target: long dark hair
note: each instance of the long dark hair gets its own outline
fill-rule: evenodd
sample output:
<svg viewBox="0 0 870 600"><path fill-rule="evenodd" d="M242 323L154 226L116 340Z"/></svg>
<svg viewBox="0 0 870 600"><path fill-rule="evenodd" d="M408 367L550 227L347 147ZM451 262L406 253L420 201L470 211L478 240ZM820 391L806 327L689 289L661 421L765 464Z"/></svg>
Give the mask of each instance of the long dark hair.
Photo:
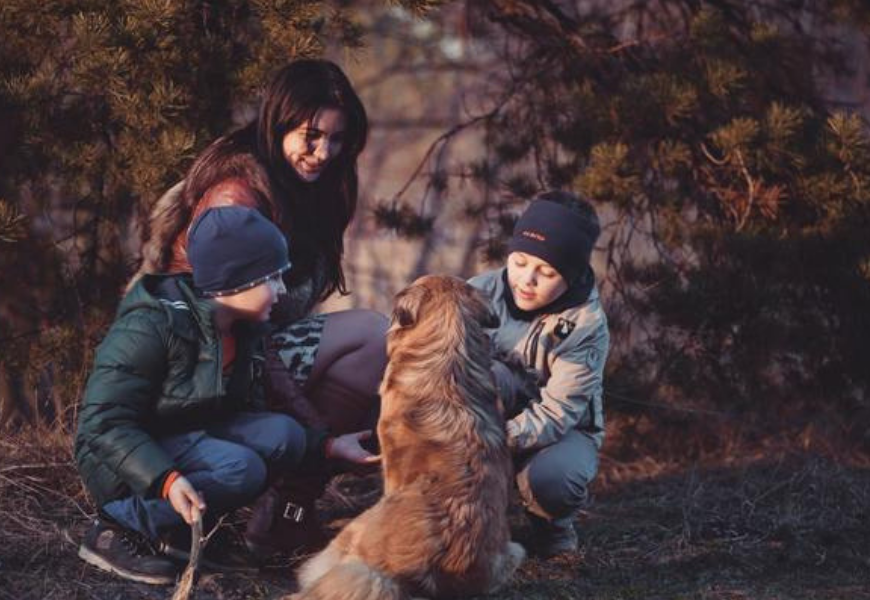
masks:
<svg viewBox="0 0 870 600"><path fill-rule="evenodd" d="M337 65L326 60L306 59L296 61L284 67L272 79L263 98L256 123L257 155L264 160L271 176L282 189L284 201L283 225L295 238L296 246L310 244L326 256L330 282L323 298L335 291L346 293L345 281L341 261L344 249L343 236L356 211L358 195L357 159L367 141L368 121L364 107L345 75ZM320 108L333 108L341 110L345 116L344 142L341 151L328 165L316 182L309 184L300 180L285 158L282 145L285 134L313 119ZM304 264L299 273L304 275Z"/></svg>
<svg viewBox="0 0 870 600"><path fill-rule="evenodd" d="M179 208L185 215L182 227L186 226L196 204L210 187L229 177L241 177L260 197L269 216L290 239L294 267L289 274L289 284L311 275L319 254L325 258L327 281L321 300L335 291L347 293L341 261L344 249L344 234L356 211L358 196L357 160L367 141L368 123L365 109L346 76L335 63L318 59L302 59L290 63L275 74L264 91L257 118L246 126L217 140L198 157L187 174ZM282 146L285 134L311 120L322 107L341 110L345 117L344 141L340 152L328 164L315 182L307 183L301 180L285 158ZM253 155L261 169L252 169L244 155Z"/></svg>

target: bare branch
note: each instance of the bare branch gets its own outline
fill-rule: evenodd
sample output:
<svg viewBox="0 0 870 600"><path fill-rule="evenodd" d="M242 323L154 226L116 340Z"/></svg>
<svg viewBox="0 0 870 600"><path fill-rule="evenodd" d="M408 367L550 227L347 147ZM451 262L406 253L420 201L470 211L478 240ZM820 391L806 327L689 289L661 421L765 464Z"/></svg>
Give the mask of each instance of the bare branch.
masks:
<svg viewBox="0 0 870 600"><path fill-rule="evenodd" d="M472 118L467 121L457 124L452 127L447 131L443 133L430 145L425 154L406 182L393 197L392 202L398 202L404 194L417 178L437 148L459 133L481 122L489 120L495 117L502 109L512 94L510 92L495 108L488 112Z"/></svg>
<svg viewBox="0 0 870 600"><path fill-rule="evenodd" d="M189 561L181 578L176 588L171 600L187 600L190 598L194 588L196 571L199 565L201 553L206 540L203 539L203 527L201 515L198 513L191 527L191 545Z"/></svg>

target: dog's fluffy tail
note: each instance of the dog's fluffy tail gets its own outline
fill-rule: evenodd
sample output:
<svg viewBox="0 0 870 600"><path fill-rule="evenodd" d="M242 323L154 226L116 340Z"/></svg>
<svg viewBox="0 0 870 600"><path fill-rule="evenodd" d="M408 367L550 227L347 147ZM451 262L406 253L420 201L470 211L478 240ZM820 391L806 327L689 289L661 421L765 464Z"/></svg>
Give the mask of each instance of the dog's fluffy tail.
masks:
<svg viewBox="0 0 870 600"><path fill-rule="evenodd" d="M408 596L397 582L385 574L371 568L361 561L352 561L337 564L319 578L309 587L292 596L293 600L409 600Z"/></svg>

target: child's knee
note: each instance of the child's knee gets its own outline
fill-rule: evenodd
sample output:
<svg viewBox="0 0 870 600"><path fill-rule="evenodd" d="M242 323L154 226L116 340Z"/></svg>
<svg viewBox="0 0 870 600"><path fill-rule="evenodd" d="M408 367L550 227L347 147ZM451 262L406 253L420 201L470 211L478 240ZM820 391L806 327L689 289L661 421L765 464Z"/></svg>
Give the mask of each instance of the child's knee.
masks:
<svg viewBox="0 0 870 600"><path fill-rule="evenodd" d="M265 486L267 475L266 465L262 458L255 452L245 447L239 447L232 457L219 466L212 474L214 481L218 482L224 493L229 496L242 499L254 497L262 491Z"/></svg>
<svg viewBox="0 0 870 600"><path fill-rule="evenodd" d="M267 431L268 440L264 440L271 449L267 459L271 468L278 471L295 468L301 461L306 451L306 433L302 426L291 417L281 414L274 414L269 420L268 433Z"/></svg>
<svg viewBox="0 0 870 600"><path fill-rule="evenodd" d="M586 474L580 470L555 468L551 465L537 465L533 464L518 475L518 482L521 495L530 511L543 517L557 519L573 514L587 503L589 479Z"/></svg>

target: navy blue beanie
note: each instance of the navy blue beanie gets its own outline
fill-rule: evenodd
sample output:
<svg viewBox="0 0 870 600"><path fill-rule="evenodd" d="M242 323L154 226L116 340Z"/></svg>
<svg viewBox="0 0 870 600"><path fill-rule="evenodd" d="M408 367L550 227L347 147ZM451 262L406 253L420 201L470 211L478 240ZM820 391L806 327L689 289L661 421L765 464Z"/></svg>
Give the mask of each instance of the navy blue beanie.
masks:
<svg viewBox="0 0 870 600"><path fill-rule="evenodd" d="M508 244L508 252L523 252L537 257L547 262L569 283L575 281L587 271L592 251L600 233L600 225L594 210L589 203L562 192L549 192L540 195L531 203L515 224L513 235ZM555 199L567 196L578 202L585 204L588 214L582 214L556 201L547 199L549 195Z"/></svg>
<svg viewBox="0 0 870 600"><path fill-rule="evenodd" d="M237 206L223 206L206 210L192 224L188 233L187 256L193 272L194 286L201 295L208 297L232 295L250 289L283 272L290 268L287 242L281 231L270 221L254 209Z"/></svg>

